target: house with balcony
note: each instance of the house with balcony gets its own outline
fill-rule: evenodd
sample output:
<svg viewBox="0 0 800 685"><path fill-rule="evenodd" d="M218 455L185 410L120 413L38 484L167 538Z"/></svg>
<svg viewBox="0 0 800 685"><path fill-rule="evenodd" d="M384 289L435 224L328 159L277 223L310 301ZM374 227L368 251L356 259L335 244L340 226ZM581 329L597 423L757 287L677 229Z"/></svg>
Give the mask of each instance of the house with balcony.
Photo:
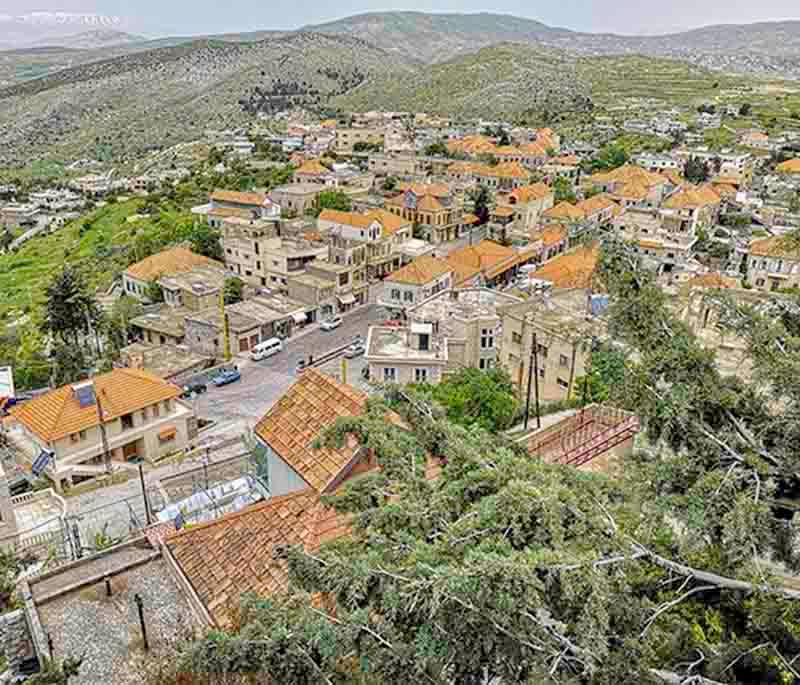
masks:
<svg viewBox="0 0 800 685"><path fill-rule="evenodd" d="M700 229L707 230L714 226L718 218L722 199L709 184L694 186L686 184L668 197L661 205L660 214L665 231L674 236L691 236L696 237Z"/></svg>
<svg viewBox="0 0 800 685"><path fill-rule="evenodd" d="M754 240L750 243L747 254L746 269L746 282L754 288L764 291L774 291L787 288L795 288L800 287L800 247L790 238L784 235Z"/></svg>
<svg viewBox="0 0 800 685"><path fill-rule="evenodd" d="M12 426L10 436L32 461L43 455L44 473L59 490L106 473L106 459L114 470L127 468L141 460L154 461L185 448L195 431L193 410L179 400L180 388L144 371L136 369L115 369L90 380L60 387L12 409Z"/></svg>
<svg viewBox="0 0 800 685"><path fill-rule="evenodd" d="M504 208L506 212L510 209L515 231L529 231L538 226L543 213L554 206L554 192L550 187L542 183L536 183L531 185L527 185L516 188L509 193L497 194L496 199L496 209Z"/></svg>
<svg viewBox="0 0 800 685"><path fill-rule="evenodd" d="M279 205L270 199L267 194L255 192L244 192L225 190L215 190L210 197L210 211L230 209L250 213L250 218L276 221L280 220L281 210Z"/></svg>
<svg viewBox="0 0 800 685"><path fill-rule="evenodd" d="M288 281L291 276L302 273L308 264L318 259L327 259L330 252L329 245L317 236L311 236L315 239L276 237L258 240L255 244L253 252L245 252L240 249L238 253L247 255L248 265L244 272L245 277L250 270L254 277L247 277L251 282L256 281L258 285L276 289L283 293L288 293ZM237 248L234 247L234 257L240 258L235 253ZM226 247L226 261L228 256Z"/></svg>
<svg viewBox="0 0 800 685"><path fill-rule="evenodd" d="M318 219L317 223L320 233L326 233L334 245L338 239L364 244L366 248L367 276L368 280L375 280L387 275L401 266L402 257L401 246L412 237L412 225L410 221L384 210L373 210L365 213L343 212L332 210L323 210Z"/></svg>
<svg viewBox="0 0 800 685"><path fill-rule="evenodd" d="M408 309L441 291L451 288L454 283L455 274L452 265L445 260L429 255L425 255L415 259L405 266L386 277L383 282L383 289L378 303L393 311L399 312Z"/></svg>
<svg viewBox="0 0 800 685"><path fill-rule="evenodd" d="M385 209L420 228L430 242L437 244L455 239L465 234L469 226L464 222L463 198L447 184L414 184L400 184L399 188L401 192L385 200Z"/></svg>
<svg viewBox="0 0 800 685"><path fill-rule="evenodd" d="M498 286L511 281L520 262L518 252L514 248L504 246L489 240L483 240L478 244L464 247L450 253L445 260L453 269L453 287L488 286Z"/></svg>

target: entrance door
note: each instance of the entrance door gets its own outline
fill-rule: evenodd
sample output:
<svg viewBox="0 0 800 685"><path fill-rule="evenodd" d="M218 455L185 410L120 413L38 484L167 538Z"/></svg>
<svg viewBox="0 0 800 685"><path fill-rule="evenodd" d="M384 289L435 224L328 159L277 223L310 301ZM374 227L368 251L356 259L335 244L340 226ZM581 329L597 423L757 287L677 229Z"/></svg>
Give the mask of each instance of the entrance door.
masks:
<svg viewBox="0 0 800 685"><path fill-rule="evenodd" d="M138 458L137 442L135 441L123 446L123 457L125 461L130 461L134 459Z"/></svg>

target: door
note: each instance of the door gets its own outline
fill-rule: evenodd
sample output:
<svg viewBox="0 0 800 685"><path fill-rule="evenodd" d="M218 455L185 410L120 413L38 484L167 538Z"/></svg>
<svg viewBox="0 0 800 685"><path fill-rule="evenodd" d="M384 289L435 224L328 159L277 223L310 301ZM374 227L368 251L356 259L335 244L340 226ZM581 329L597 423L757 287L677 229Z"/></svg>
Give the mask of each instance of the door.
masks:
<svg viewBox="0 0 800 685"><path fill-rule="evenodd" d="M138 442L134 441L123 446L123 457L125 461L130 461L139 457L138 452L137 443Z"/></svg>

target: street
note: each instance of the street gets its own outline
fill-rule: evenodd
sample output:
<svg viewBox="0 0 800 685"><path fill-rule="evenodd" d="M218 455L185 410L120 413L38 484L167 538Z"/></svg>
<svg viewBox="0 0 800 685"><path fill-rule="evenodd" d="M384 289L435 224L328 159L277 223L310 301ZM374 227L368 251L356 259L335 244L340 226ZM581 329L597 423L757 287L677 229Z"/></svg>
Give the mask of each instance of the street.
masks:
<svg viewBox="0 0 800 685"><path fill-rule="evenodd" d="M215 425L206 432L210 435L223 434L231 435L250 429L281 396L296 379L295 367L298 361L310 357L319 358L331 350L349 343L358 335L366 341L368 326L383 321L386 315L381 308L375 305L367 305L344 315L342 325L331 331L324 331L316 327L307 332L302 332L286 341L286 345L283 351L264 360L256 362L244 357L237 357L235 361L242 375L241 381L218 388L209 384L207 392L194 399L196 415L215 421ZM355 386L363 364L363 358L348 361L348 381ZM341 356L319 367L325 372L338 377L341 369Z"/></svg>

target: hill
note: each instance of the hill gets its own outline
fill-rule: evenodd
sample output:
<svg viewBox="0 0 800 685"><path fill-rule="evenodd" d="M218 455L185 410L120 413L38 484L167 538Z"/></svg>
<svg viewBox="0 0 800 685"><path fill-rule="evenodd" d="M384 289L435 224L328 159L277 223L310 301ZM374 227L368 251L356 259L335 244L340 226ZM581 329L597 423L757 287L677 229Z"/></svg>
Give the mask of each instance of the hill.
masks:
<svg viewBox="0 0 800 685"><path fill-rule="evenodd" d="M35 42L31 47L58 47L68 49L91 50L108 47L145 42L144 37L108 28L99 28L70 35L53 38L42 39Z"/></svg>
<svg viewBox="0 0 800 685"><path fill-rule="evenodd" d="M119 17L87 13L35 11L24 14L16 15L0 14L0 49L10 49L46 45L63 45L62 39L83 32L103 32L112 31L119 34L126 26L126 22Z"/></svg>
<svg viewBox="0 0 800 685"><path fill-rule="evenodd" d="M503 42L523 42L563 49L586 55L611 55L638 54L682 59L703 66L745 73L781 75L795 79L800 73L800 21L770 22L755 24L709 26L690 31L660 36L632 36L586 33L551 27L536 21L505 15L487 13L473 14L429 14L418 12L377 12L357 15L307 28L319 32L359 36L405 57L428 62L448 61L456 56Z"/></svg>
<svg viewBox="0 0 800 685"><path fill-rule="evenodd" d="M424 111L460 117L517 118L524 113L534 118L543 114L585 111L591 107L589 87L577 72L577 60L564 52L511 43L481 49L476 53L455 58L443 63L419 68L412 74L403 78L391 72L369 82L349 93L335 99L336 105L353 110L383 109L405 111Z"/></svg>
<svg viewBox="0 0 800 685"><path fill-rule="evenodd" d="M507 42L525 42L546 43L573 35L571 31L553 28L536 21L513 16L487 13L467 14L431 14L420 12L377 12L356 15L332 22L310 26L303 30L357 36L404 57L430 63L447 61L457 56L474 52L484 47Z"/></svg>
<svg viewBox="0 0 800 685"><path fill-rule="evenodd" d="M299 32L274 39L248 43L201 41L136 53L61 70L46 76L0 89L0 166L17 166L30 159L45 155L58 159L81 155L124 160L200 136L206 128L223 128L252 120L252 114L282 109L294 104L323 107L330 97L340 95L387 70L403 74L404 64L393 56L356 38Z"/></svg>

